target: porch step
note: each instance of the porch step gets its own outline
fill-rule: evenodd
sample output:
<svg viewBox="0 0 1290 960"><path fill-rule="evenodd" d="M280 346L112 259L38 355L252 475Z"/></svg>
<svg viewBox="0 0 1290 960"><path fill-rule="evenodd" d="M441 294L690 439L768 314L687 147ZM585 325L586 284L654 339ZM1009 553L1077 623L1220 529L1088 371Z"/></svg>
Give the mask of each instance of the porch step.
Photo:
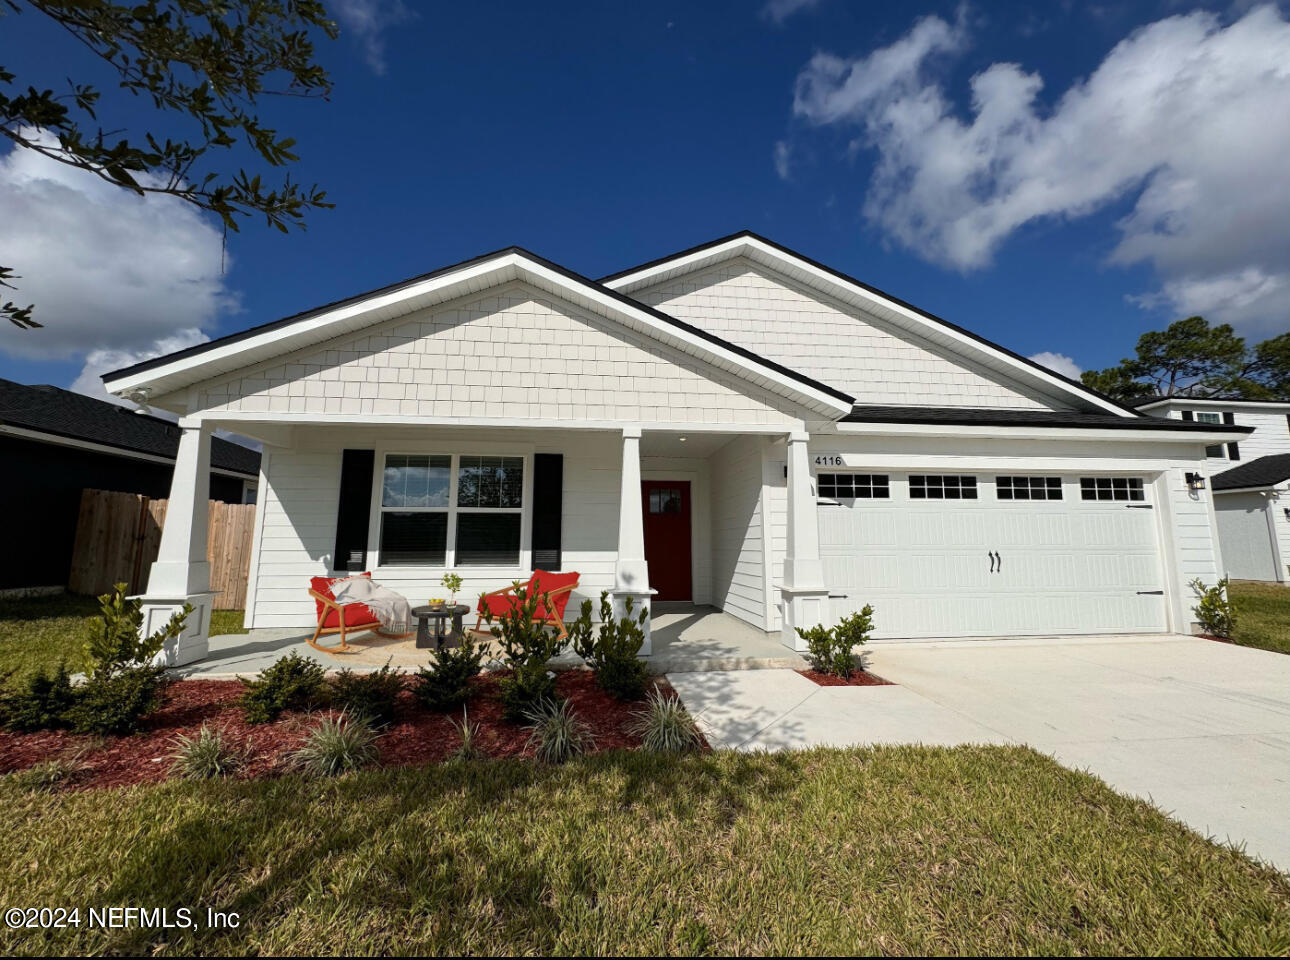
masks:
<svg viewBox="0 0 1290 960"><path fill-rule="evenodd" d="M693 657L665 654L658 657L652 657L647 660L651 674L658 675L677 672L707 672L772 669L783 669L802 670L808 667L806 660L799 656L791 655L776 657Z"/></svg>

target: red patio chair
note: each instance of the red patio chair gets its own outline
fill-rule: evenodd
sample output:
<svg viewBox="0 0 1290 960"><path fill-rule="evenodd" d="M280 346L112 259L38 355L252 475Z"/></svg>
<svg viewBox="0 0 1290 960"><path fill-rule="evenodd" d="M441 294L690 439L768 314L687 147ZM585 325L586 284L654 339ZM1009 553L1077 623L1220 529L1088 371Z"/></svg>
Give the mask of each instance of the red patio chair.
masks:
<svg viewBox="0 0 1290 960"><path fill-rule="evenodd" d="M380 622L367 605L356 602L341 604L336 601L332 591L333 585L349 577L313 577L308 592L315 600L318 620L316 631L308 643L314 648L326 653L347 652L351 649L346 642L347 634L370 631L380 626ZM317 642L320 635L340 633L340 645L335 647L324 647ZM371 578L370 571L355 575Z"/></svg>
<svg viewBox="0 0 1290 960"><path fill-rule="evenodd" d="M525 586L526 595L538 594L540 598L534 617L542 622L555 627L560 638L568 639L563 617L571 594L580 581L578 572L556 573L536 569ZM486 601L490 612L495 617L507 613L517 606L516 585L485 594L481 597L477 610L478 615L474 630L479 632L483 617L484 605ZM552 609L547 611L547 601Z"/></svg>

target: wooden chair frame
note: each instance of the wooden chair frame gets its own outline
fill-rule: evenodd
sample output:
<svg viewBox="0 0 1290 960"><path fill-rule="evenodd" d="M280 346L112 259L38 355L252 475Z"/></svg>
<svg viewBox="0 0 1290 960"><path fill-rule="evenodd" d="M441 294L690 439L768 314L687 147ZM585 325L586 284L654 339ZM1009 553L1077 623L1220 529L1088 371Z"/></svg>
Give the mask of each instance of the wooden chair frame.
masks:
<svg viewBox="0 0 1290 960"><path fill-rule="evenodd" d="M347 634L369 632L381 625L378 619L352 624L346 624L346 607L360 605L355 603L343 605L309 587L308 594L324 605L318 619L317 628L313 636L308 642L310 646L328 654L348 652L352 649L346 642ZM340 633L340 645L333 647L322 646L317 641L321 635ZM338 627L323 627L330 610L335 610L338 614Z"/></svg>
<svg viewBox="0 0 1290 960"><path fill-rule="evenodd" d="M558 636L563 640L567 640L567 632L563 618L554 614L554 610L548 609L548 616L535 616L535 620L556 628ZM541 595L540 604L545 607L554 607L554 603L547 603L554 598L571 592L580 584L576 582L550 591L542 591ZM482 599L514 593L517 585L513 584L509 587L487 593ZM477 610L477 620L473 630L479 633L483 617ZM527 588L528 584L518 584Z"/></svg>

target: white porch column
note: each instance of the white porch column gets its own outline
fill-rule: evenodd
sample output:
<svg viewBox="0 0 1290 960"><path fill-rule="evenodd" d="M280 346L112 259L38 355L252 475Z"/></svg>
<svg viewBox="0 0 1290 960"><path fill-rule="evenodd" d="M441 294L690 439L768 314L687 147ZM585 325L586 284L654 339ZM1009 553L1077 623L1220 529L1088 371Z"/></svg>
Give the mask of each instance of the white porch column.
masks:
<svg viewBox="0 0 1290 960"><path fill-rule="evenodd" d="M781 587L782 611L782 642L795 649L805 649L805 645L796 634L796 627L808 627L826 622L829 616L828 599L820 557L816 499L812 491L808 455L809 435L804 431L795 431L787 437L787 519L786 546Z"/></svg>
<svg viewBox="0 0 1290 960"><path fill-rule="evenodd" d="M143 595L143 634L148 635L163 627L174 612L188 603L194 606L181 636L164 648L159 657L168 667L203 659L207 653L213 595L210 591L210 565L207 559L207 534L209 510L210 428L199 420L180 419L181 434L157 559L151 566L146 591Z"/></svg>
<svg viewBox="0 0 1290 960"><path fill-rule="evenodd" d="M633 604L633 617L638 616L641 609L649 609L652 596L656 592L649 587L647 566L645 558L639 445L641 434L640 426L625 426L623 430L623 444L620 495L618 547L612 603L614 616L620 618L626 615L626 600L630 598ZM652 653L651 622L647 619L644 629L645 639L641 652L645 657Z"/></svg>

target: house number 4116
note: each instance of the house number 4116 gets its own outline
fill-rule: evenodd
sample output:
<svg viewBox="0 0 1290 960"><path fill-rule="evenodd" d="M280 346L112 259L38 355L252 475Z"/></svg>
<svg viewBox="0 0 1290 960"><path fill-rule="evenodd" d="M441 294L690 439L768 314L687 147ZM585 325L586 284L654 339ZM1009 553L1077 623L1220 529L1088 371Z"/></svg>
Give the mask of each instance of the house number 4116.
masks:
<svg viewBox="0 0 1290 960"><path fill-rule="evenodd" d="M814 463L816 466L839 467L844 466L844 461L842 455L832 454L819 454L814 456Z"/></svg>

